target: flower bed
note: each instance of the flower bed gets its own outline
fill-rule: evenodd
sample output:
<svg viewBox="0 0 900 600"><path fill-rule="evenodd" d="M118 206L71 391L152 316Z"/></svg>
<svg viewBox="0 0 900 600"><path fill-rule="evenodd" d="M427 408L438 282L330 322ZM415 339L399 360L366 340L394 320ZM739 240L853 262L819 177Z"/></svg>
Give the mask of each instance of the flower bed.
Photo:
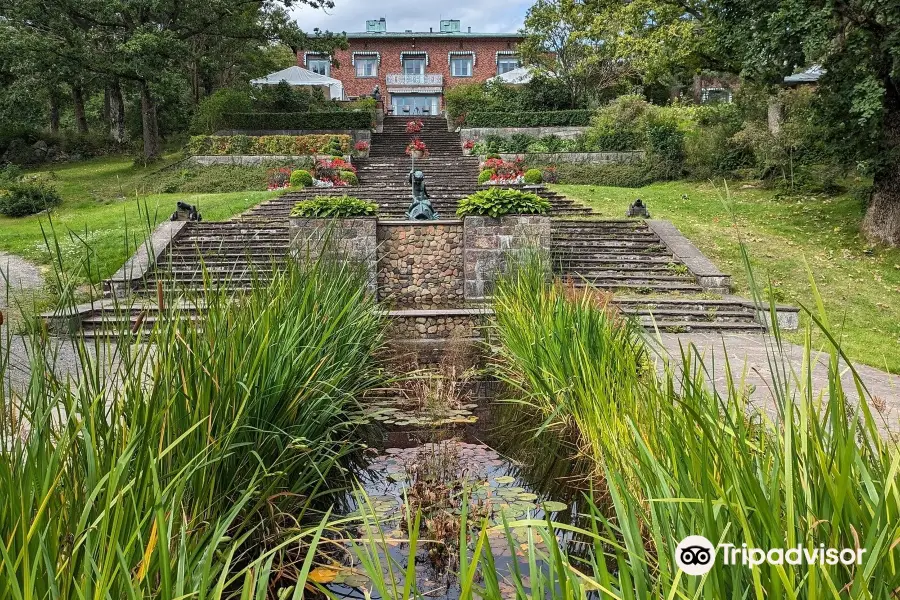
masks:
<svg viewBox="0 0 900 600"><path fill-rule="evenodd" d="M333 135L310 135L292 136L282 135L260 136L195 136L190 139L186 150L193 155L267 155L298 156L324 154L335 156L342 156L348 154L351 146L352 139L350 135L337 134Z"/></svg>
<svg viewBox="0 0 900 600"><path fill-rule="evenodd" d="M500 185L519 184L524 183L524 163L520 158L513 161L505 161L499 158L489 158L481 163L481 172L479 176L479 183L494 185Z"/></svg>
<svg viewBox="0 0 900 600"><path fill-rule="evenodd" d="M373 216L377 214L378 205L355 197L345 196L317 196L308 200L301 201L296 204L291 213L291 217L316 218L347 218Z"/></svg>
<svg viewBox="0 0 900 600"><path fill-rule="evenodd" d="M550 210L551 206L549 201L533 193L514 189L490 188L485 190L481 190L461 200L457 212L458 217L471 216L487 216L495 218L510 214L544 214Z"/></svg>
<svg viewBox="0 0 900 600"><path fill-rule="evenodd" d="M428 155L428 150L426 144L417 137L410 142L406 148L406 155L412 155L416 153L423 157Z"/></svg>

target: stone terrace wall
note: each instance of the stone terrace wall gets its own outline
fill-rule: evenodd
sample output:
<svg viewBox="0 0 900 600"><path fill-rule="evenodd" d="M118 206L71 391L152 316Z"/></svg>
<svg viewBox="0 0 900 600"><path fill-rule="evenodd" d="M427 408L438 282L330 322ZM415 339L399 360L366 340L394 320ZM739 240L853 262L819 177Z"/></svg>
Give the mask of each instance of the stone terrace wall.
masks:
<svg viewBox="0 0 900 600"><path fill-rule="evenodd" d="M376 218L330 219L312 219L291 217L289 221L289 232L290 246L294 255L297 260L316 259L326 251L332 252L337 256L361 265L368 274L368 288L372 293L376 293Z"/></svg>
<svg viewBox="0 0 900 600"><path fill-rule="evenodd" d="M461 306L463 302L463 223L458 220L447 220L418 223L407 221L382 221L377 226L378 246L378 289L379 299L388 302L396 308L412 307L425 309Z"/></svg>
<svg viewBox="0 0 900 600"><path fill-rule="evenodd" d="M549 216L530 215L509 215L498 218L475 216L464 217L464 287L466 300L481 300L492 295L496 278L505 271L510 256L528 249L541 250L549 254L551 233L551 222Z"/></svg>

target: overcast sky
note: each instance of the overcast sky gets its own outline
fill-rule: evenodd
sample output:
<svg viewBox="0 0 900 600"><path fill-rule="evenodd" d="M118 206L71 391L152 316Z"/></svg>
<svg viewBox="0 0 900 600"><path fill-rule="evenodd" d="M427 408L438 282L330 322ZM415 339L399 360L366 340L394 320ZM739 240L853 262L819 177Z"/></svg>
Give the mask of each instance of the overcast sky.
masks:
<svg viewBox="0 0 900 600"><path fill-rule="evenodd" d="M369 19L386 18L388 31L403 31L409 29L416 31L428 31L431 26L438 32L440 19L460 19L462 32L471 27L473 32L514 32L521 28L525 13L532 4L532 0L459 0L455 2L439 3L432 0L382 0L376 3L369 0L334 0L335 7L326 11L313 9L305 6L293 9L293 14L302 30L309 31L316 27L324 30L354 32L365 31L365 22Z"/></svg>

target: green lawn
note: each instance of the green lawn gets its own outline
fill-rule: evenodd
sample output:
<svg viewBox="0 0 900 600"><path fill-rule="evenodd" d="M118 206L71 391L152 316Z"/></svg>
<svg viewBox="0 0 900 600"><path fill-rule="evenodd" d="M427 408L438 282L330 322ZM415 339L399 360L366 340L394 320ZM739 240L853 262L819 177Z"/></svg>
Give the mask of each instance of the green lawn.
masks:
<svg viewBox="0 0 900 600"><path fill-rule="evenodd" d="M748 278L741 259L739 245L741 239L747 246L758 284L763 285L771 281L777 300L814 308L807 272L807 263L824 300L835 335L839 335L848 354L857 361L900 373L900 250L870 246L858 232L864 208L859 200L848 196L825 197L817 196L780 197L774 192L736 183L730 184L730 200L726 201L724 186L697 183L673 182L634 189L579 185L552 186L560 192L588 204L605 216L622 217L633 199L640 197L646 202L653 217L671 221L723 270L732 274L737 294L748 295Z"/></svg>
<svg viewBox="0 0 900 600"><path fill-rule="evenodd" d="M78 270L88 255L92 262L91 270L102 279L115 272L147 234L151 227L168 218L175 209L176 201L181 200L198 206L205 220L224 220L278 194L260 191L206 194L165 194L151 193L159 169L175 160L171 156L164 164L147 167L135 167L129 157L111 157L43 168L29 173L38 173L52 183L61 194L64 203L52 212L52 222L67 270ZM48 230L51 219L42 215L15 219L0 217L0 249L22 256L42 264L49 264L52 256L47 250L42 229Z"/></svg>

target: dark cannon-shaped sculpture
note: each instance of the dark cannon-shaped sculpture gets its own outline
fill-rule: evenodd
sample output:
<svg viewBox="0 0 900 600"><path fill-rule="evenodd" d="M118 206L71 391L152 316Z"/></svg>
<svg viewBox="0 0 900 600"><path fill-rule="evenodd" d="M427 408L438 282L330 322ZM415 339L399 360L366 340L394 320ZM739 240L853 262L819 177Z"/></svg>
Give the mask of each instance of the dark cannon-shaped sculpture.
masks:
<svg viewBox="0 0 900 600"><path fill-rule="evenodd" d="M202 221L202 216L198 211L196 206L188 204L184 202L178 201L177 204L177 209L172 215L170 219L172 221L193 221L198 222Z"/></svg>
<svg viewBox="0 0 900 600"><path fill-rule="evenodd" d="M426 185L424 181L425 177L422 171L417 170L409 174L407 181L412 184L413 192L413 199L406 214L407 218L411 220L435 220L439 218L437 213L433 208L429 198Z"/></svg>

